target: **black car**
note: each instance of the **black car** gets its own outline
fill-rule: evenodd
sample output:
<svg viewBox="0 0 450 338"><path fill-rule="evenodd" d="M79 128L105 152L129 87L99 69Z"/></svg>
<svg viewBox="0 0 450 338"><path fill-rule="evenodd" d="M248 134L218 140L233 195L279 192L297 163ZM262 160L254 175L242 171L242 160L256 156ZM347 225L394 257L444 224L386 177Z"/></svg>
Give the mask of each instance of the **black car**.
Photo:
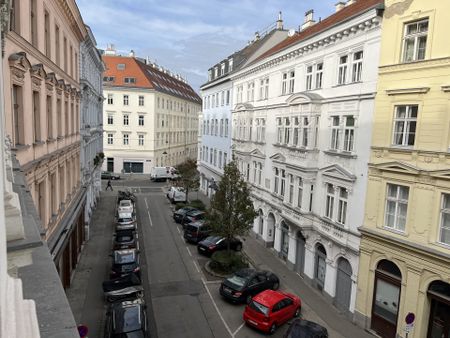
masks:
<svg viewBox="0 0 450 338"><path fill-rule="evenodd" d="M176 223L181 223L182 220L186 214L187 213L198 209L196 209L192 207L184 207L174 211L173 215L173 219L174 219Z"/></svg>
<svg viewBox="0 0 450 338"><path fill-rule="evenodd" d="M102 283L102 287L105 294L106 293L112 291L123 289L129 287L141 285L141 279L134 273L127 274L129 275L105 281Z"/></svg>
<svg viewBox="0 0 450 338"><path fill-rule="evenodd" d="M238 271L232 276L223 281L220 287L220 294L225 298L234 302L249 302L253 296L267 289L278 290L280 283L279 278L274 273L267 271L259 271L248 268L246 269L242 269Z"/></svg>
<svg viewBox="0 0 450 338"><path fill-rule="evenodd" d="M118 180L120 179L120 175L110 172L104 171L101 174L101 179L105 179Z"/></svg>
<svg viewBox="0 0 450 338"><path fill-rule="evenodd" d="M142 338L147 337L147 323L146 306L144 301L142 298L138 298L130 301L125 301L114 303L110 306L107 312L106 317L105 337L110 338L128 337L131 338Z"/></svg>
<svg viewBox="0 0 450 338"><path fill-rule="evenodd" d="M133 230L120 230L122 231L117 231L114 235L113 250L131 249L136 248L134 249L139 249L138 236L137 232Z"/></svg>
<svg viewBox="0 0 450 338"><path fill-rule="evenodd" d="M206 255L212 255L215 251L226 250L228 247L228 242L231 250L240 251L242 248L242 243L239 239L233 238L229 241L229 240L223 237L219 236L209 236L197 244L197 249L199 253Z"/></svg>
<svg viewBox="0 0 450 338"><path fill-rule="evenodd" d="M327 329L316 323L302 319L297 319L292 322L288 330L283 337L286 338L328 338L328 334Z"/></svg>
<svg viewBox="0 0 450 338"><path fill-rule="evenodd" d="M212 229L203 221L197 221L199 222L195 222L187 224L184 230L184 234L183 235L186 241L194 243L197 243L204 239L210 235Z"/></svg>
<svg viewBox="0 0 450 338"><path fill-rule="evenodd" d="M183 229L187 224L203 220L205 217L205 212L197 209L195 209L186 213L182 219L181 224L183 225Z"/></svg>
<svg viewBox="0 0 450 338"><path fill-rule="evenodd" d="M139 251L135 249L128 249L126 250L118 250L114 251L112 255L113 259L113 262L110 275L110 278L115 278L124 276L131 273L135 273L140 278Z"/></svg>

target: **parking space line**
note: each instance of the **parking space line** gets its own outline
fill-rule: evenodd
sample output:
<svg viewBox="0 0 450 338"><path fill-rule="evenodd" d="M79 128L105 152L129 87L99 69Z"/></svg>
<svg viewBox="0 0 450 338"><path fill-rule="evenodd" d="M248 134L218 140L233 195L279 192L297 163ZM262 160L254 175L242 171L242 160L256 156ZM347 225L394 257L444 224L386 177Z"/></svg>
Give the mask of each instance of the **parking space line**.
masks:
<svg viewBox="0 0 450 338"><path fill-rule="evenodd" d="M210 292L207 286L204 278L201 278L201 279L208 294L218 314L227 330L231 337L234 337L234 335L231 331L228 325L222 315L219 309Z"/></svg>
<svg viewBox="0 0 450 338"><path fill-rule="evenodd" d="M179 228L177 226L177 230L180 235L181 233L181 232Z"/></svg>
<svg viewBox="0 0 450 338"><path fill-rule="evenodd" d="M153 224L150 213L151 212L147 211L149 220L150 222L150 226L153 227Z"/></svg>
<svg viewBox="0 0 450 338"><path fill-rule="evenodd" d="M189 248L190 247L186 247L187 250L190 257L191 256L192 258L192 254Z"/></svg>
<svg viewBox="0 0 450 338"><path fill-rule="evenodd" d="M223 282L221 280L217 280L215 281L205 281L205 284L219 284Z"/></svg>
<svg viewBox="0 0 450 338"><path fill-rule="evenodd" d="M237 329L233 334L233 337L240 331L245 324L245 322L243 322Z"/></svg>
<svg viewBox="0 0 450 338"><path fill-rule="evenodd" d="M147 198L144 199L146 206L147 210L148 208Z"/></svg>
<svg viewBox="0 0 450 338"><path fill-rule="evenodd" d="M200 269L198 265L194 259L193 261L194 265L197 270L198 273L200 273Z"/></svg>

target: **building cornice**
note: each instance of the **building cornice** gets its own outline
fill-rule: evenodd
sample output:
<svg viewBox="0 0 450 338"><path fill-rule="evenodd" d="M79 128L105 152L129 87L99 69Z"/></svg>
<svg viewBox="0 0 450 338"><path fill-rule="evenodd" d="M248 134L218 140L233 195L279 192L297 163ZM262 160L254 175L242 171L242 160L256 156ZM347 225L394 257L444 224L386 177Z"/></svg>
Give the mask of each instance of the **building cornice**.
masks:
<svg viewBox="0 0 450 338"><path fill-rule="evenodd" d="M450 57L445 57L443 58L439 58L409 62L394 64L387 65L383 65L379 67L379 75L383 75L392 73L403 72L410 72L416 70L422 70L439 67L450 67Z"/></svg>
<svg viewBox="0 0 450 338"><path fill-rule="evenodd" d="M88 33L84 23L82 19L75 1L71 0L58 0L57 2L68 20L69 25L81 43L85 37Z"/></svg>
<svg viewBox="0 0 450 338"><path fill-rule="evenodd" d="M413 88L405 88L391 89L387 89L386 91L387 95L391 96L395 95L414 94L426 94L430 89L430 87L417 87Z"/></svg>

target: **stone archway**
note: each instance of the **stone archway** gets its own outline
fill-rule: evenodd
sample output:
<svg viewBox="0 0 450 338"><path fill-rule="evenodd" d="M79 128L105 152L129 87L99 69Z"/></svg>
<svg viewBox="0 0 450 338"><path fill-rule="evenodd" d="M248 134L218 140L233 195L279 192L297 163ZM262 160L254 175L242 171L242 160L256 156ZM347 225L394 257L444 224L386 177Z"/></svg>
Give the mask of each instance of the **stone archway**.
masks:
<svg viewBox="0 0 450 338"><path fill-rule="evenodd" d="M275 215L274 217L273 213L269 213L267 217L267 223L266 221L267 227L267 238L266 242L268 247L272 247L274 246L275 228Z"/></svg>
<svg viewBox="0 0 450 338"><path fill-rule="evenodd" d="M323 290L324 286L325 286L326 270L326 260L327 254L325 249L323 245L319 243L316 245L315 256L315 263L314 278L318 289Z"/></svg>
<svg viewBox="0 0 450 338"><path fill-rule="evenodd" d="M349 311L351 295L352 283L352 278L351 280L352 272L352 268L350 264L347 259L341 257L338 261L337 267L336 286L336 292L334 302L337 308L344 312Z"/></svg>
<svg viewBox="0 0 450 338"><path fill-rule="evenodd" d="M430 314L428 328L427 338L439 337L450 338L450 284L439 280L431 283L428 289L427 293L430 300Z"/></svg>
<svg viewBox="0 0 450 338"><path fill-rule="evenodd" d="M280 226L281 230L280 255L283 260L287 260L288 255L289 251L289 226L283 221L282 220Z"/></svg>
<svg viewBox="0 0 450 338"><path fill-rule="evenodd" d="M260 209L259 208L257 222L257 227L258 235L262 237L264 236L264 215L262 210Z"/></svg>
<svg viewBox="0 0 450 338"><path fill-rule="evenodd" d="M306 239L305 238L301 232L302 231L297 231L296 242L296 252L295 271L298 273L302 275L304 274L305 254Z"/></svg>

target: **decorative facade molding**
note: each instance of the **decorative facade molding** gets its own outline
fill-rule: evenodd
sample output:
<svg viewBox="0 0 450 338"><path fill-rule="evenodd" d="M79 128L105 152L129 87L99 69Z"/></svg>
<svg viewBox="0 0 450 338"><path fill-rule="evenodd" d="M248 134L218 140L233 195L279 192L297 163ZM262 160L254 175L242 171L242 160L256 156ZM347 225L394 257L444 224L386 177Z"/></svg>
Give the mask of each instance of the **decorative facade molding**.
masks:
<svg viewBox="0 0 450 338"><path fill-rule="evenodd" d="M391 96L395 95L410 94L426 94L430 89L430 87L417 87L415 88L408 88L390 89L386 90L387 95Z"/></svg>

